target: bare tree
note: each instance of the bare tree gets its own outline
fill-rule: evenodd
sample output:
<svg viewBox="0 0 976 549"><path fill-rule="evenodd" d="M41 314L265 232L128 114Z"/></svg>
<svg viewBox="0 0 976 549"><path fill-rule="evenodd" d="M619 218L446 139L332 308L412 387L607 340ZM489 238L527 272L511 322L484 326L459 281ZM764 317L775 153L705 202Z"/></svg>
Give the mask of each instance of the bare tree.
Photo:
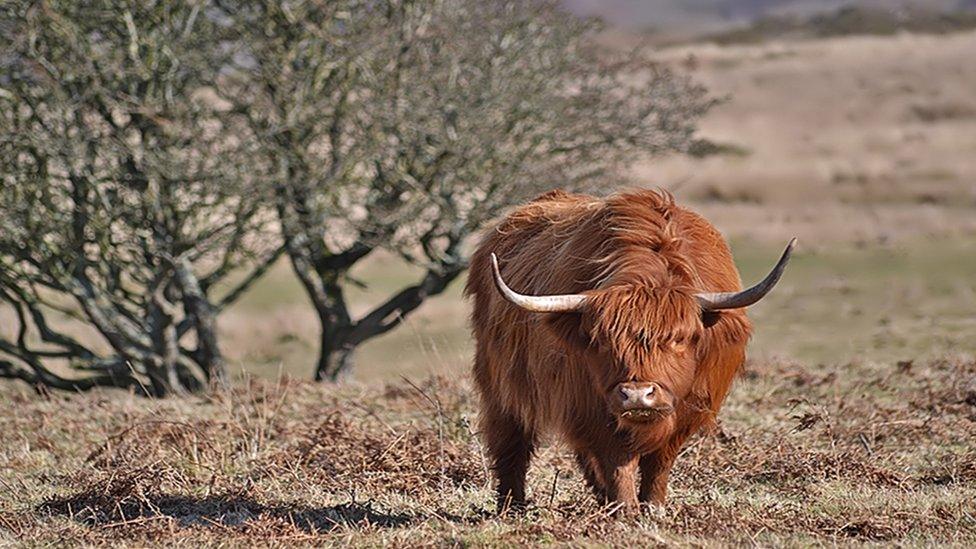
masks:
<svg viewBox="0 0 976 549"><path fill-rule="evenodd" d="M602 51L593 40L596 25L565 14L553 1L399 0L182 0L155 4L124 0L13 0L0 7L0 164L0 299L13 308L17 332L0 341L0 375L73 390L102 385L130 386L154 394L196 389L225 375L213 319L223 306L235 299L284 251L322 321L321 350L315 378L336 380L348 371L357 345L394 328L429 297L445 290L466 268L465 240L509 206L553 187L598 187L611 181L622 163L635 155L682 149L688 145L695 121L711 104L703 90L637 56ZM424 269L421 278L379 301L369 313L353 319L345 295L351 267L381 247ZM100 345L87 345L64 328L66 317L82 321L102 337ZM268 200L285 247L265 243L264 197ZM91 375L81 378L56 374L58 361ZM253 269L228 290L226 280L244 264Z"/></svg>
<svg viewBox="0 0 976 549"><path fill-rule="evenodd" d="M441 293L467 267L464 240L509 206L551 188L599 187L611 181L622 162L635 156L686 148L698 117L712 104L704 90L636 55L620 55L600 48L593 40L598 24L573 17L548 0L310 0L299 2L258 1L246 3L218 2L238 30L243 47L235 76L221 90L247 116L267 165L288 255L321 321L321 350L314 377L335 380L350 370L352 352L362 342L391 330L429 297ZM422 277L381 301L360 319L351 317L345 294L350 267L381 247L424 269Z"/></svg>
<svg viewBox="0 0 976 549"><path fill-rule="evenodd" d="M255 157L237 131L247 127L208 91L233 52L222 44L220 22L208 14L208 3L200 1L144 2L133 0L10 0L0 7L0 262L0 300L13 309L14 332L0 332L0 375L58 389L83 390L98 386L126 387L154 396L201 389L228 376L217 342L215 316L247 288L276 257L275 245L259 241L265 221L257 188L248 188ZM246 263L253 269L230 284L228 277ZM100 337L76 337L73 325Z"/></svg>

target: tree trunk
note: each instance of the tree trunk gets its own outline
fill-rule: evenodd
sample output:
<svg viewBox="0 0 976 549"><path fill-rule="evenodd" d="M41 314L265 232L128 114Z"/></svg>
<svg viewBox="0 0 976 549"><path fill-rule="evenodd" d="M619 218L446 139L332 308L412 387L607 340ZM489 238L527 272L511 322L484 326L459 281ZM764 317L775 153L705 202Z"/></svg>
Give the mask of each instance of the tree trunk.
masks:
<svg viewBox="0 0 976 549"><path fill-rule="evenodd" d="M170 318L164 315L156 305L152 307L150 324L154 355L145 361L144 367L149 378L152 391L154 396L160 398L165 397L179 388L179 381L176 375L175 366L175 360L171 353Z"/></svg>
<svg viewBox="0 0 976 549"><path fill-rule="evenodd" d="M226 385L228 378L227 367L217 343L216 320L209 310L203 318L198 317L196 328L198 340L198 348L194 354L194 359L201 366L210 385Z"/></svg>
<svg viewBox="0 0 976 549"><path fill-rule="evenodd" d="M326 381L337 383L346 379L351 375L355 347L348 344L337 343L331 340L327 335L323 334L315 375L315 381Z"/></svg>
<svg viewBox="0 0 976 549"><path fill-rule="evenodd" d="M420 284L405 288L355 322L347 315L343 300L342 314L338 315L325 304L316 303L322 329L320 343L320 353L315 374L315 380L338 382L349 376L354 365L353 357L356 347L363 342L386 333L401 323L405 317L415 310L429 297L442 293L453 280L463 271L459 267L445 273L428 272Z"/></svg>
<svg viewBox="0 0 976 549"><path fill-rule="evenodd" d="M320 348L314 376L315 381L323 381L338 382L349 375L352 364L351 357L356 346L349 336L352 330L353 326L347 317L337 318L333 311L323 308L318 308L320 324Z"/></svg>
<svg viewBox="0 0 976 549"><path fill-rule="evenodd" d="M217 342L216 319L213 306L202 289L189 261L184 259L176 265L176 277L182 291L186 312L192 319L197 338L197 348L193 353L193 358L204 372L208 382L212 385L219 384L226 384L228 377L226 366Z"/></svg>

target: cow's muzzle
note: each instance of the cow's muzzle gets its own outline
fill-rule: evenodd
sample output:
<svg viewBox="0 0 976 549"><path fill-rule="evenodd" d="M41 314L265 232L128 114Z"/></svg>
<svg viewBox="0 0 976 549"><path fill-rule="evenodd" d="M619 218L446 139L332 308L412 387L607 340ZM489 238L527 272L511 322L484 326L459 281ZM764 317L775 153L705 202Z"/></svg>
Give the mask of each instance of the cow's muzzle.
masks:
<svg viewBox="0 0 976 549"><path fill-rule="evenodd" d="M632 421L649 421L671 412L674 407L673 397L669 391L656 382L625 382L617 385L610 396L610 402L611 410L620 418Z"/></svg>

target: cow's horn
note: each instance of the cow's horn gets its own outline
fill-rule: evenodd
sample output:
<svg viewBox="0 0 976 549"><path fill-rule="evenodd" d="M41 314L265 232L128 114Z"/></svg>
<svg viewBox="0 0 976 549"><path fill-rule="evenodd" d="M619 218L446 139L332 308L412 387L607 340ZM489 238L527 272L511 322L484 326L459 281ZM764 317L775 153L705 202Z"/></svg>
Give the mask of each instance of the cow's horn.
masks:
<svg viewBox="0 0 976 549"><path fill-rule="evenodd" d="M517 293L506 284L501 275L496 255L492 252L491 257L495 286L506 300L523 309L534 312L573 312L581 310L586 304L587 296L579 294L551 295L547 296L530 296Z"/></svg>
<svg viewBox="0 0 976 549"><path fill-rule="evenodd" d="M701 293L695 295L704 311L711 311L748 307L758 302L770 292L777 283L782 275L798 239L794 237L789 243L778 262L769 274L761 281L753 287L737 292Z"/></svg>

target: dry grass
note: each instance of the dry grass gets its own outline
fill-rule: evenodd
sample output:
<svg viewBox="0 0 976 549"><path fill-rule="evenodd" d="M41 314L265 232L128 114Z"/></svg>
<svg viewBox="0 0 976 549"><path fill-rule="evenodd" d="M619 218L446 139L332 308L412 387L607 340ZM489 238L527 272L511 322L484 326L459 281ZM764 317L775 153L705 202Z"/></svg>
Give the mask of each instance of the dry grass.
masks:
<svg viewBox="0 0 976 549"><path fill-rule="evenodd" d="M482 450L471 424L477 407L468 386L441 378L373 386L326 387L288 380L245 383L205 400L173 400L149 403L115 393L37 398L22 386L0 386L4 401L0 463L0 543L219 546L323 544L435 546L546 543L629 545L671 543L705 545L722 543L809 544L860 542L973 545L976 538L976 363L940 360L929 363L870 364L821 367L787 363L751 364L733 391L718 432L694 439L678 462L668 506L633 520L614 520L589 497L566 449L547 446L530 471L532 507L526 516L500 519L488 512L492 499Z"/></svg>

